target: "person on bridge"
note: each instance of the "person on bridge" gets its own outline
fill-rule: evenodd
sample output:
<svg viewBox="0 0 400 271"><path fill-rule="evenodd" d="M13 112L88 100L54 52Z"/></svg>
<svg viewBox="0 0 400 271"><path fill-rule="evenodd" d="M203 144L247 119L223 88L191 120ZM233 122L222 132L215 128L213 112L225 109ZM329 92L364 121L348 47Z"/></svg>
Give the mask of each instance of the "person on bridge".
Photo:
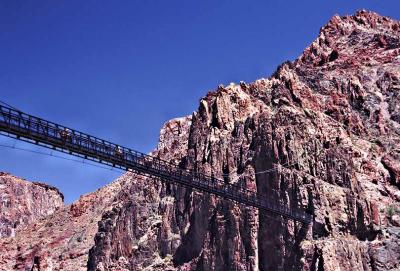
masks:
<svg viewBox="0 0 400 271"><path fill-rule="evenodd" d="M72 137L71 135L71 131L67 128L65 128L60 132L60 136L63 140L67 141L71 141Z"/></svg>
<svg viewBox="0 0 400 271"><path fill-rule="evenodd" d="M125 156L124 155L123 149L119 146L117 144L115 151L115 156L121 157Z"/></svg>

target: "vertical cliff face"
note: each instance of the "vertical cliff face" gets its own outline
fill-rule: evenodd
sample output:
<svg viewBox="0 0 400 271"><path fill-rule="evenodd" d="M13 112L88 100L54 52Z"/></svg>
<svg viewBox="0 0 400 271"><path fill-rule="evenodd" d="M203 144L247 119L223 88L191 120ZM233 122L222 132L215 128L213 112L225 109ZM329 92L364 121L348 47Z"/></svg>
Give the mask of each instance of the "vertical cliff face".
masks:
<svg viewBox="0 0 400 271"><path fill-rule="evenodd" d="M361 11L352 16L334 17L321 30L317 40L310 45L296 61L282 64L271 77L248 84L243 83L220 86L201 100L198 109L192 116L168 121L161 130L159 146L152 154L185 168L195 169L256 191L265 198L279 198L289 206L303 206L313 213L313 224L307 226L211 196L157 180L128 173L108 186L83 197L71 206L66 207L35 226L41 229L40 234L28 234L34 226L26 228L22 237L0 241L0 266L17 266L47 270L44 266L66 270L97 270L374 270L393 270L400 267L400 148L399 92L400 88L400 22L370 12ZM27 249L21 244L29 244L37 249ZM44 251L45 244L53 246L52 250ZM17 264L10 259L18 258Z"/></svg>
<svg viewBox="0 0 400 271"><path fill-rule="evenodd" d="M180 197L185 195L184 191L180 188L163 183L159 180L138 176L131 173L127 173L132 182L128 184L125 189L116 195L111 211L104 213L98 224L98 232L95 237L95 244L89 251L88 270L175 270L172 261L172 254L180 243L179 229L177 224L176 215L177 208L183 208L186 201L185 199L179 207L176 203L176 197ZM174 119L166 123L161 130L158 148L151 154L179 164L187 153L187 144L191 122L191 117Z"/></svg>
<svg viewBox="0 0 400 271"><path fill-rule="evenodd" d="M181 144L166 144L154 153L165 159L171 159L185 168L193 168L255 190L266 198L279 197L289 206L300 205L311 210L314 216L311 228L276 217L190 190L166 185L160 188L158 214L161 220L149 246L134 248L135 253L121 254L107 259L134 259L148 248L158 258L147 264L148 270L160 269L183 270L338 270L389 270L400 266L399 235L399 139L398 96L400 84L400 22L369 12L362 11L352 16L334 17L321 30L319 36L294 63L283 63L271 78L258 80L254 83L222 86L201 100L199 108L192 116L187 139L181 140ZM146 264L138 266L135 259L125 264L126 270L141 270ZM123 237L111 231L107 234L115 238L109 243L119 243ZM167 135L171 142L178 138L179 133ZM90 266L109 266L100 260ZM118 215L113 224L116 229L122 216Z"/></svg>
<svg viewBox="0 0 400 271"><path fill-rule="evenodd" d="M108 185L94 192L81 196L77 201L70 205L65 205L54 211L53 213L36 220L28 224L17 232L16 236L12 237L0 238L0 271L17 270L27 270L42 271L63 270L74 271L87 270L88 257L90 248L94 246L96 233L102 230L98 228L98 223L105 214L111 211L115 205L126 206L119 195L122 193L128 193L133 179L132 174L126 174ZM18 182L18 180L12 179L11 182ZM13 209L19 209L18 205ZM132 201L133 197L128 199Z"/></svg>
<svg viewBox="0 0 400 271"><path fill-rule="evenodd" d="M9 174L0 172L0 238L11 237L15 236L17 231L27 225L44 217L53 213L58 209L63 206L63 195L55 188L46 184L35 182L30 182L20 179Z"/></svg>

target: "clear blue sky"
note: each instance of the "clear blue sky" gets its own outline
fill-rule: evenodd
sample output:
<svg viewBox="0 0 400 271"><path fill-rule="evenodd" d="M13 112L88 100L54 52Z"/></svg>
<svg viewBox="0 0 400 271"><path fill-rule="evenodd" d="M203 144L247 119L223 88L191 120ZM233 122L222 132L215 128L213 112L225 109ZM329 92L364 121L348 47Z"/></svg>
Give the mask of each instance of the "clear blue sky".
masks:
<svg viewBox="0 0 400 271"><path fill-rule="evenodd" d="M226 84L243 80L249 82L261 77L268 77L282 61L295 59L316 37L320 28L335 14L351 14L363 8L396 18L400 18L400 1L265 1L203 1L188 0L174 1L0 1L0 98L26 112L54 121L145 152L152 150L156 145L160 126L169 119L190 114L197 109L199 99L220 83ZM39 180L55 185L65 194L67 203L77 199L81 194L93 191L117 177L119 173L60 159L0 147L0 171L6 171L30 180ZM14 144L15 142L1 137L0 144ZM37 150L37 147L16 143L20 147Z"/></svg>

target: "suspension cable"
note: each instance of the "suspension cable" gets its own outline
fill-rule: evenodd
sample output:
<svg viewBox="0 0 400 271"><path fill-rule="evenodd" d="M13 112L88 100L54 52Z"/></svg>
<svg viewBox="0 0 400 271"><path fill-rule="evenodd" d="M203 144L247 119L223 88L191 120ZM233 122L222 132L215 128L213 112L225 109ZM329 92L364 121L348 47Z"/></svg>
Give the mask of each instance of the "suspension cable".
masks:
<svg viewBox="0 0 400 271"><path fill-rule="evenodd" d="M121 170L117 168L101 166L93 163L85 162L85 159L79 160L61 156L55 154L43 152L35 150L31 150L26 148L18 147L14 145L14 146L2 144L0 144L0 147L5 148L18 150L32 153L42 155L49 156L57 158L74 162L82 164L88 165L99 168L109 170L118 172L123 173L127 172L122 170Z"/></svg>
<svg viewBox="0 0 400 271"><path fill-rule="evenodd" d="M0 99L0 104L2 104L15 110L20 111L22 111L13 106L1 100Z"/></svg>

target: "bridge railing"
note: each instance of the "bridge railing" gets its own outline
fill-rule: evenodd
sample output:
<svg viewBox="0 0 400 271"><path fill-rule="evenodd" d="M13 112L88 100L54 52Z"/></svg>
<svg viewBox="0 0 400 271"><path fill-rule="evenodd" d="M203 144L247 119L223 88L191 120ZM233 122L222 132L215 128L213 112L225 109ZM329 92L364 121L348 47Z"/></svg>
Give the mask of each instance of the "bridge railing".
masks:
<svg viewBox="0 0 400 271"><path fill-rule="evenodd" d="M46 147L69 152L70 154L79 156L126 170L130 169L141 174L156 177L189 187L214 194L250 206L262 209L304 223L309 223L312 217L301 208L294 206L287 206L282 200L269 198L268 200L264 198L256 192L235 184L227 183L223 180L194 171L180 168L174 164L156 157L151 156L78 131L71 128L48 121L22 112L11 108L0 105L0 130L23 138L27 141L43 145Z"/></svg>

